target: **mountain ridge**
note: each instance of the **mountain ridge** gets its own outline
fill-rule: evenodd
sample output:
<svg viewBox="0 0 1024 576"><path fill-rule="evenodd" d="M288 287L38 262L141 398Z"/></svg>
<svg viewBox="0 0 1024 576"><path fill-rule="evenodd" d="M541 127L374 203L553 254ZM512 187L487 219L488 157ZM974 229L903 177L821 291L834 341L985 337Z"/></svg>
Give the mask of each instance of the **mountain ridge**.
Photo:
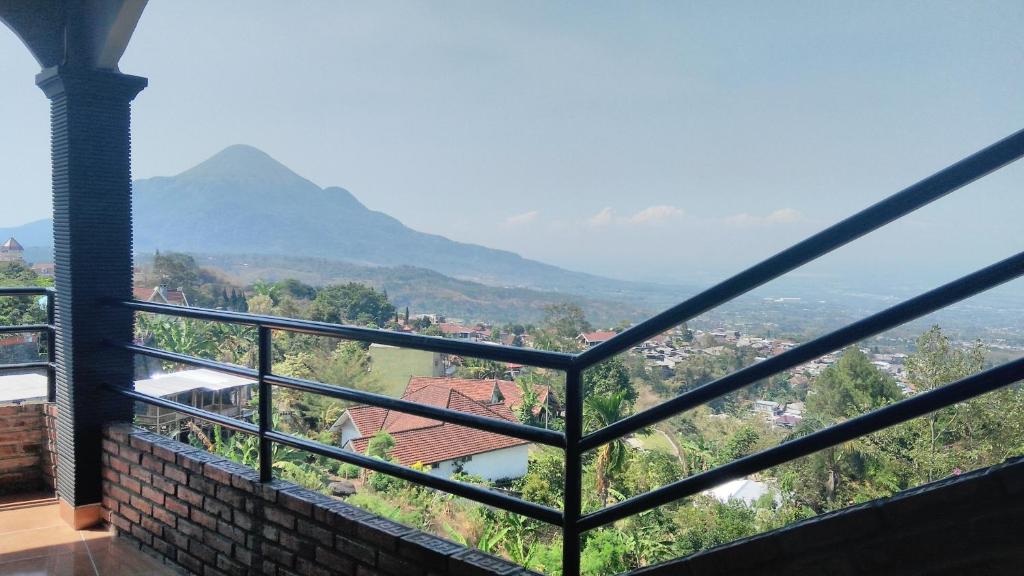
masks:
<svg viewBox="0 0 1024 576"><path fill-rule="evenodd" d="M348 190L335 186L322 188L255 147L235 144L177 175L142 179L134 181L134 244L136 252L142 254L160 249L192 253L251 254L335 260L367 266L412 266L433 270L447 276L497 287L523 287L538 290L620 299L624 293L663 295L668 290L678 293L678 288L616 280L566 269L525 258L513 252L452 240L443 236L414 230L390 215L367 208ZM26 235L23 245L37 245L47 221L35 221L25 229L0 230L0 234Z"/></svg>

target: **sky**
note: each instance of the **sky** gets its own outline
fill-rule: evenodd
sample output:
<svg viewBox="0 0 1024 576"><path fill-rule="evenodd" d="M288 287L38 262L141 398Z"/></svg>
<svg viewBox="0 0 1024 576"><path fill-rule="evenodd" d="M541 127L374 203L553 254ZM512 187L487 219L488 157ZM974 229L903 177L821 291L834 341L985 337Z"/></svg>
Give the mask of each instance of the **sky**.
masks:
<svg viewBox="0 0 1024 576"><path fill-rule="evenodd" d="M495 2L151 1L121 64L121 71L148 77L151 85L134 101L132 170L137 178L177 174L235 142L257 146L320 186L344 186L366 205L396 217L413 228L502 249L564 267L626 279L702 284L738 270L1024 127L1024 2ZM1022 246L1024 164L1017 163L800 272L804 277L916 283L946 280L1017 252ZM13 35L0 29L0 227L49 216L48 104L32 80L39 67Z"/></svg>

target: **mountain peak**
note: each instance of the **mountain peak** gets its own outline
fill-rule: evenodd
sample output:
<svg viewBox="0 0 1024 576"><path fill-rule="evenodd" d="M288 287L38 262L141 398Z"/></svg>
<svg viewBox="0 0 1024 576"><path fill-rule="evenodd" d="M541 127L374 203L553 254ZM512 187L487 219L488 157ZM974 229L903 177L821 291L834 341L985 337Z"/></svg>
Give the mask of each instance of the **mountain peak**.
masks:
<svg viewBox="0 0 1024 576"><path fill-rule="evenodd" d="M224 149L192 168L178 175L178 178L189 180L235 180L258 181L268 184L275 184L279 185L297 181L309 182L260 149L245 144L235 144Z"/></svg>

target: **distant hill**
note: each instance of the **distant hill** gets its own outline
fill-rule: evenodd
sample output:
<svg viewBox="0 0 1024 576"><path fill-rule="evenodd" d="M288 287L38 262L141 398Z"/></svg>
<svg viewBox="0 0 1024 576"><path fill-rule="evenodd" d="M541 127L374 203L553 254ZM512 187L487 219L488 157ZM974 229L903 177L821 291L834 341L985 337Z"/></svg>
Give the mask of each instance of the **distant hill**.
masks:
<svg viewBox="0 0 1024 576"><path fill-rule="evenodd" d="M204 162L176 176L145 179L134 182L135 250L144 254L159 249L193 253L256 254L343 261L364 266L404 267L409 266L432 270L451 277L496 287L520 287L621 301L627 295L639 305L668 302L685 295L663 286L620 281L568 270L521 257L515 253L460 242L410 229L389 215L365 208L349 191L336 187L320 188L261 151L248 146L238 145L225 149ZM39 221L16 229L0 230L0 235L14 234L26 246L50 244L49 221Z"/></svg>
<svg viewBox="0 0 1024 576"><path fill-rule="evenodd" d="M386 291L390 299L400 311L408 306L413 313L437 313L470 321L515 322L526 323L537 322L544 318L544 306L569 301L578 303L596 326L612 326L624 320L642 320L655 310L631 303L523 288L496 287L450 277L431 270L409 266L389 267L367 266L331 260L260 255L214 255L194 254L199 266L219 269L241 283L248 284L260 279L271 281L292 278L314 285L348 282L358 282Z"/></svg>

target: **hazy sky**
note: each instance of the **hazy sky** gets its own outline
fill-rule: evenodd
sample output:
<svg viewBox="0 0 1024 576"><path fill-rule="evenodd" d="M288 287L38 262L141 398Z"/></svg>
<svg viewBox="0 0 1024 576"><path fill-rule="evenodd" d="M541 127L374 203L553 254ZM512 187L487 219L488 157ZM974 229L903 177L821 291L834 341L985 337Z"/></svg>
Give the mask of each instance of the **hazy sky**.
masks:
<svg viewBox="0 0 1024 576"><path fill-rule="evenodd" d="M134 106L134 173L137 177L176 174L234 142L255 145L322 186L342 185L368 205L423 231L506 249L566 267L627 278L704 281L752 262L1024 126L1024 1L995 2L453 2L221 1L152 0L120 67L151 81ZM842 269L866 278L949 278L1022 249L1024 165L1014 165L809 270L828 274ZM10 32L0 32L0 227L49 215L48 103L32 82L38 66Z"/></svg>

